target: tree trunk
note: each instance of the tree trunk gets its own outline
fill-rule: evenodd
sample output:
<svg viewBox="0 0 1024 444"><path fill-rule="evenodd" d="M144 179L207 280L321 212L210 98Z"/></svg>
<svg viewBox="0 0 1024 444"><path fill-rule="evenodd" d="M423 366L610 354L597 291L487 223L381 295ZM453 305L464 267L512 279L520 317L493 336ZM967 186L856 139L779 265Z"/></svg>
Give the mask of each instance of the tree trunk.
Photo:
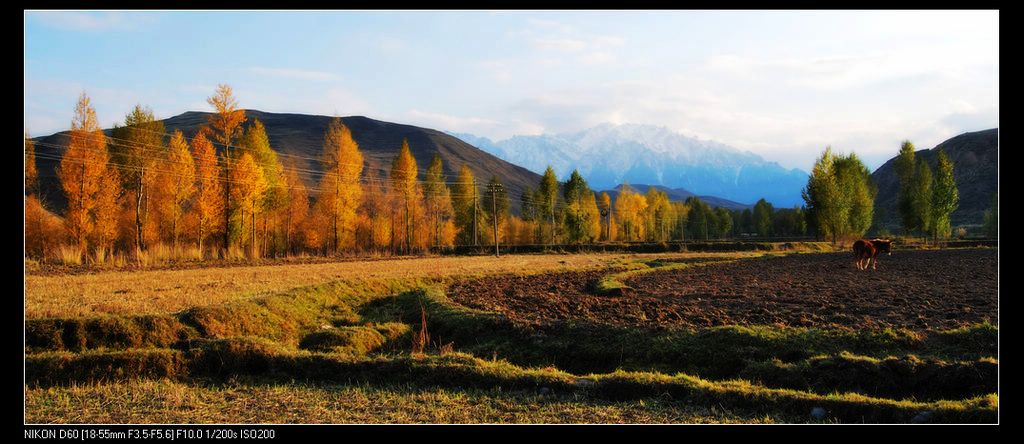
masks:
<svg viewBox="0 0 1024 444"><path fill-rule="evenodd" d="M230 160L227 146L225 146L224 158L225 162L224 175L225 179L224 196L224 224L223 247L226 255L228 248L229 250L230 234L230 190L231 186L230 177Z"/></svg>
<svg viewBox="0 0 1024 444"><path fill-rule="evenodd" d="M253 256L255 257L257 253L256 236L255 214L255 210L256 204L254 199L251 210L251 248Z"/></svg>
<svg viewBox="0 0 1024 444"><path fill-rule="evenodd" d="M85 223L88 217L85 211L84 181L86 180L86 168L83 162L82 169L82 174L80 182L79 209L80 207L78 232L77 234L79 246L82 253L84 254L87 248L87 245L85 237Z"/></svg>
<svg viewBox="0 0 1024 444"><path fill-rule="evenodd" d="M205 253L203 247L204 233L204 229L205 221L203 217L199 217L199 231L198 236L199 234L198 244L200 256L200 260L205 259Z"/></svg>
<svg viewBox="0 0 1024 444"><path fill-rule="evenodd" d="M139 172L139 177L137 185L136 208L136 218L135 222L136 230L136 236L135 243L137 256L143 250L142 213L142 204L144 189L144 182L143 180L144 170Z"/></svg>
<svg viewBox="0 0 1024 444"><path fill-rule="evenodd" d="M284 239L285 257L289 256L291 253L290 237L291 221L291 212L289 211L285 219L284 235Z"/></svg>

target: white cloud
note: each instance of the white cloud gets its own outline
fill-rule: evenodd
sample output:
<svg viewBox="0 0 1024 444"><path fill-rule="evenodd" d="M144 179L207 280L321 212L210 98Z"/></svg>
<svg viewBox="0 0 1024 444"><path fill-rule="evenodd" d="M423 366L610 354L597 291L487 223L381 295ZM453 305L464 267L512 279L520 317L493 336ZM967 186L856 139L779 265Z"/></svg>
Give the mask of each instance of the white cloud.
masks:
<svg viewBox="0 0 1024 444"><path fill-rule="evenodd" d="M588 43L581 40L566 38L535 38L532 42L533 47L539 50L544 51L575 52L580 51L588 47Z"/></svg>
<svg viewBox="0 0 1024 444"><path fill-rule="evenodd" d="M25 93L26 123L34 133L37 132L41 135L64 130L70 126L75 106L80 94L84 92L88 95L95 110L100 123L104 127L111 127L115 123L121 123L125 115L131 108L140 103L140 98L147 96L128 89L102 87L71 81L48 79L37 79L25 78ZM160 109L153 107L159 117L166 117L159 114Z"/></svg>
<svg viewBox="0 0 1024 444"><path fill-rule="evenodd" d="M54 28L73 31L85 31L94 32L112 30L121 30L138 29L145 25L153 24L155 17L149 14L120 12L88 12L66 11L30 11L25 14L38 19L41 23Z"/></svg>
<svg viewBox="0 0 1024 444"><path fill-rule="evenodd" d="M580 63L590 65L607 64L616 60L615 56L608 52L600 51L580 55L577 59Z"/></svg>
<svg viewBox="0 0 1024 444"><path fill-rule="evenodd" d="M340 86L319 90L316 94L295 94L289 91L281 91L256 88L247 88L246 99L242 105L246 108L258 109L262 111L345 116L356 115L370 115L375 112L369 101L348 89Z"/></svg>
<svg viewBox="0 0 1024 444"><path fill-rule="evenodd" d="M468 133L476 135L487 135L488 137L501 138L509 137L513 135L532 135L544 133L544 127L534 124L514 120L510 121L493 119L481 117L464 117L434 112L413 109L399 116L395 120L429 128L460 133Z"/></svg>
<svg viewBox="0 0 1024 444"><path fill-rule="evenodd" d="M256 67L252 67L248 70L259 75L267 76L300 80L317 81L333 81L342 80L339 76L333 73L322 71L286 68Z"/></svg>
<svg viewBox="0 0 1024 444"><path fill-rule="evenodd" d="M507 84L513 79L512 70L517 66L516 62L510 59L493 59L491 60L485 60L476 64L477 68L487 73L492 79L500 84Z"/></svg>
<svg viewBox="0 0 1024 444"><path fill-rule="evenodd" d="M381 50L387 52L395 52L400 51L406 48L406 42L400 39L388 36L384 36L377 39L376 46Z"/></svg>

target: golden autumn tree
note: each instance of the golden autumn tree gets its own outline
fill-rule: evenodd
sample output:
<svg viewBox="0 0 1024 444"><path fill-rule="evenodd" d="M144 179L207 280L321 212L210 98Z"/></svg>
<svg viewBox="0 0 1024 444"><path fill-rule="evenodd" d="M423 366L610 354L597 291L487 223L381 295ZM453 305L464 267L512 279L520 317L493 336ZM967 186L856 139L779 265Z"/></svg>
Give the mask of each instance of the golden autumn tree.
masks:
<svg viewBox="0 0 1024 444"><path fill-rule="evenodd" d="M116 200L120 190L117 170L110 166L106 140L88 96L84 92L78 100L69 136L70 140L57 169L57 174L68 202L65 223L69 235L83 253L87 251L90 243L99 248L108 248L116 229Z"/></svg>
<svg viewBox="0 0 1024 444"><path fill-rule="evenodd" d="M25 170L24 175L25 183L24 181L25 193L28 195L35 195L37 188L37 180L38 176L35 152L35 144L29 136L28 132L26 132L24 138L24 154Z"/></svg>
<svg viewBox="0 0 1024 444"><path fill-rule="evenodd" d="M243 124L246 119L244 110L239 108L231 87L225 84L220 84L213 95L206 100L214 108L215 112L209 116L208 121L213 139L225 148L222 155L224 186L224 222L223 245L226 250L230 244L230 240L233 235L231 225L232 209L238 207L231 204L232 188L231 174L233 158L232 154L233 144L241 134Z"/></svg>
<svg viewBox="0 0 1024 444"><path fill-rule="evenodd" d="M25 225L24 230L26 255L31 257L42 258L52 253L57 245L64 239L66 232L63 222L60 217L45 209L40 200L36 195L25 196Z"/></svg>
<svg viewBox="0 0 1024 444"><path fill-rule="evenodd" d="M185 206L191 199L196 190L196 172L195 163L184 135L180 130L176 130L170 140L166 159L161 177L162 200L157 204L163 220L169 225L169 234L175 248L179 246L179 238L182 218L185 213Z"/></svg>
<svg viewBox="0 0 1024 444"><path fill-rule="evenodd" d="M25 209L24 220L25 252L27 256L42 258L49 254L57 244L61 242L65 231L62 220L57 216L45 209L38 195L38 177L35 153L35 145L26 132L25 137Z"/></svg>
<svg viewBox="0 0 1024 444"><path fill-rule="evenodd" d="M362 197L362 187L360 181L363 165L363 156L349 129L343 124L340 118L335 117L329 125L324 135L323 153L321 159L325 173L320 183L319 196L317 207L325 222L329 222L327 239L331 239L331 246L335 253L343 249L348 250L355 247L355 240L357 213Z"/></svg>
<svg viewBox="0 0 1024 444"><path fill-rule="evenodd" d="M296 166L293 165L285 170L284 182L288 197L284 209L282 230L284 237L284 246L286 254L291 254L294 249L294 245L301 242L301 228L308 216L309 210L309 194L305 184L300 177Z"/></svg>
<svg viewBox="0 0 1024 444"><path fill-rule="evenodd" d="M262 223L261 245L268 245L266 240L270 216L287 205L288 194L284 182L284 170L277 154L272 148L264 126L260 120L254 118L252 123L246 128L238 144L240 150L250 153L255 161L262 169L267 187L259 205L258 214Z"/></svg>
<svg viewBox="0 0 1024 444"><path fill-rule="evenodd" d="M434 246L452 246L455 240L445 234L455 232L454 223L452 219L453 208L450 191L445 182L445 177L443 173L443 164L439 155L435 154L425 176L424 187L424 193L426 201L426 213L431 233L431 241Z"/></svg>
<svg viewBox="0 0 1024 444"><path fill-rule="evenodd" d="M364 248L375 251L385 250L392 243L392 228L391 223L392 217L392 196L388 182L379 177L379 168L372 164L367 170L365 191L360 212L364 215L361 228L360 243Z"/></svg>
<svg viewBox="0 0 1024 444"><path fill-rule="evenodd" d="M400 151L393 161L390 173L390 179L392 188L398 201L398 210L397 221L393 221L393 226L397 223L401 224L401 229L394 232L404 244L403 250L407 253L411 252L414 244L415 219L418 207L417 191L417 179L418 169L415 158L412 154L407 139L403 139Z"/></svg>
<svg viewBox="0 0 1024 444"><path fill-rule="evenodd" d="M222 219L225 209L220 167L218 163L215 148L206 136L207 132L204 128L195 135L190 143L195 165L195 182L196 194L191 210L195 217L197 233L196 234L200 255L205 254L204 245L206 238L218 232L218 222Z"/></svg>
<svg viewBox="0 0 1024 444"><path fill-rule="evenodd" d="M159 236L158 228L150 216L150 202L157 176L166 153L164 141L165 125L157 119L151 109L137 104L125 117L123 126L116 124L112 131L110 148L112 161L124 166L121 177L126 194L123 211L126 222L124 231L131 235L136 253L145 249L148 239L155 239ZM133 214L133 222L127 217L129 212Z"/></svg>
<svg viewBox="0 0 1024 444"><path fill-rule="evenodd" d="M456 242L461 245L477 245L481 228L479 207L480 197L474 174L464 162L460 169L455 183L452 189L455 228L457 232Z"/></svg>
<svg viewBox="0 0 1024 444"><path fill-rule="evenodd" d="M663 242L669 240L674 221L672 210L667 193L661 191L654 187L649 187L644 196L647 204L644 214L645 231L648 241L654 241Z"/></svg>
<svg viewBox="0 0 1024 444"><path fill-rule="evenodd" d="M238 227L238 231L243 239L248 237L249 256L254 257L259 253L256 249L256 234L255 215L259 210L259 206L267 187L262 169L255 161L252 155L244 152L232 168L230 177L231 189L231 197L230 202L234 209L232 213L232 225Z"/></svg>
<svg viewBox="0 0 1024 444"><path fill-rule="evenodd" d="M648 204L644 196L637 193L628 185L623 185L616 200L614 210L622 227L623 233L623 240L629 241L634 240L641 240L644 235L644 220L643 216Z"/></svg>
<svg viewBox="0 0 1024 444"><path fill-rule="evenodd" d="M602 229L600 209L597 204L597 198L592 190L588 190L583 200L582 209L585 216L584 232L588 243L593 243L600 239Z"/></svg>

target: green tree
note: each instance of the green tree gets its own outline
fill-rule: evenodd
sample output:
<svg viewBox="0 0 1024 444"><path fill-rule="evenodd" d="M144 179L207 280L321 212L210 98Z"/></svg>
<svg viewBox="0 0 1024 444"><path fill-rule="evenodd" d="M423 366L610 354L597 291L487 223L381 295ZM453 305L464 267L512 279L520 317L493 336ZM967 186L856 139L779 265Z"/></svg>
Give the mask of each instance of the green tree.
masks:
<svg viewBox="0 0 1024 444"><path fill-rule="evenodd" d="M552 167L548 166L543 175L538 188L538 193L540 208L540 219L548 221L551 233L549 242L553 244L557 235L557 225L556 220L558 191L559 187L557 179Z"/></svg>
<svg viewBox="0 0 1024 444"><path fill-rule="evenodd" d="M932 193L933 179L932 170L924 159L919 159L916 172L912 180L909 191L912 219L912 224L909 228L915 229L922 233L929 233L932 227L933 199L933 191Z"/></svg>
<svg viewBox="0 0 1024 444"><path fill-rule="evenodd" d="M950 237L951 229L950 217L952 213L958 206L959 196L954 177L954 165L944 151L939 151L938 156L932 196L932 230L934 239Z"/></svg>
<svg viewBox="0 0 1024 444"><path fill-rule="evenodd" d="M911 189L915 174L915 149L913 144L908 139L902 142L899 153L894 162L894 168L899 182L898 191L897 204L903 228L905 233L911 233L918 225L912 202L912 193Z"/></svg>
<svg viewBox="0 0 1024 444"><path fill-rule="evenodd" d="M733 215L727 208L719 207L715 209L717 222L717 226L720 238L727 238L731 235L733 227Z"/></svg>
<svg viewBox="0 0 1024 444"><path fill-rule="evenodd" d="M870 173L856 155L852 153L847 156L835 156L832 152L831 147L827 147L820 158L816 161L802 195L807 205L808 220L820 235L831 238L833 245L840 238L860 236L870 228L873 212L873 207L876 190L871 181Z"/></svg>
<svg viewBox="0 0 1024 444"><path fill-rule="evenodd" d="M741 216L741 222L739 225L739 231L742 233L750 233L755 232L752 212L750 208L743 209Z"/></svg>
<svg viewBox="0 0 1024 444"><path fill-rule="evenodd" d="M587 183L575 169L564 186L564 197L566 204L565 224L568 241L572 243L579 243L589 238L590 216L587 205L586 198L589 197L593 200L593 196Z"/></svg>
<svg viewBox="0 0 1024 444"><path fill-rule="evenodd" d="M998 193L993 193L990 208L984 212L984 223L983 227L986 235L990 238L998 238Z"/></svg>
<svg viewBox="0 0 1024 444"><path fill-rule="evenodd" d="M766 237L770 236L772 233L772 223L773 207L763 198L756 201L752 214L752 221L754 225L754 230L759 236Z"/></svg>
<svg viewBox="0 0 1024 444"><path fill-rule="evenodd" d="M849 212L846 223L849 230L847 234L853 236L861 236L870 228L873 219L874 201L877 191L873 183L868 169L853 152L846 156L837 158L836 165L837 182L845 200L849 203Z"/></svg>
<svg viewBox="0 0 1024 444"><path fill-rule="evenodd" d="M695 196L691 196L684 201L690 210L687 225L687 230L691 239L700 239L707 240L711 237L714 228L713 226L714 222L712 212L710 206L705 202Z"/></svg>

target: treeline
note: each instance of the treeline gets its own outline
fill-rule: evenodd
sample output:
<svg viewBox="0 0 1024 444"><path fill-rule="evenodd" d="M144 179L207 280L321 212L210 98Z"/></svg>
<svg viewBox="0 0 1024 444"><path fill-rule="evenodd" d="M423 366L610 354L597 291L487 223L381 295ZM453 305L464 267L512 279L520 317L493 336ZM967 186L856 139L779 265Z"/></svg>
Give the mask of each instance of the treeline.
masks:
<svg viewBox="0 0 1024 444"><path fill-rule="evenodd" d="M862 237L871 228L877 189L868 170L854 153L845 156L835 155L829 146L816 162L803 195L806 205L807 224L819 235L831 239L834 244L838 240ZM924 235L936 240L949 238L953 234L950 215L958 208L959 195L954 176L954 165L944 151L938 151L935 171L922 159L915 160L914 145L909 141L904 141L895 160L895 168L899 183L897 199L901 223L902 234L907 236ZM997 199L993 195L992 208L985 214L985 233L993 238L997 233ZM960 227L958 236L966 235L966 230Z"/></svg>
<svg viewBox="0 0 1024 444"><path fill-rule="evenodd" d="M549 166L536 187L519 192L520 215L511 215L509 192L496 175L481 183L467 165L461 165L455 178L445 175L442 159L436 154L424 171L405 140L390 166L367 164L359 146L339 117L332 120L324 133L321 156L314 159L275 152L259 119L248 120L229 87L222 84L207 101L215 110L204 127L188 137L180 131L169 133L148 108L137 106L106 136L85 93L77 103L66 147L25 139L26 193L25 241L27 256L69 262L103 262L112 256L143 261L159 256L196 258L275 257L302 254L410 254L457 245L532 244L577 244L617 241L655 242L755 237L819 235L834 240L863 234L871 224L875 191L867 169L854 154L835 157L829 148L816 163L803 196L808 206L777 209L763 199L743 211L714 208L695 196L679 203L652 186L643 195L624 185L614 202L608 192L596 193L576 170L563 185ZM948 199L953 164L940 160L939 172L929 180L926 165L907 178L906 196L923 195L926 181L930 197L927 215L907 219L915 229L931 229L936 236L948 232L948 214L956 206L955 183ZM56 172L68 206L60 217L47 210L39 195L36 158L59 160ZM920 202L909 198L907 208L923 208ZM305 167L309 159L320 164L318 170Z"/></svg>

